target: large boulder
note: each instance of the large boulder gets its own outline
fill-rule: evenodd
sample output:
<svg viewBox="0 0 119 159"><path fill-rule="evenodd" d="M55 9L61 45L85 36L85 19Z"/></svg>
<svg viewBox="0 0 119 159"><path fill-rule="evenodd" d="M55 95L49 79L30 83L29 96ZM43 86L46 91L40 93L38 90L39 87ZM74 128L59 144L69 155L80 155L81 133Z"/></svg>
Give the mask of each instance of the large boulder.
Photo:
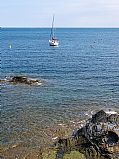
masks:
<svg viewBox="0 0 119 159"><path fill-rule="evenodd" d="M67 151L77 150L84 154L86 158L87 159L119 159L119 115L117 112L109 110L110 111L106 111L102 110L92 116L92 118L87 121L85 125L74 134L75 135L70 138L65 139L61 139L58 141L58 145L59 149L58 152L59 154L61 150L65 153L67 153Z"/></svg>

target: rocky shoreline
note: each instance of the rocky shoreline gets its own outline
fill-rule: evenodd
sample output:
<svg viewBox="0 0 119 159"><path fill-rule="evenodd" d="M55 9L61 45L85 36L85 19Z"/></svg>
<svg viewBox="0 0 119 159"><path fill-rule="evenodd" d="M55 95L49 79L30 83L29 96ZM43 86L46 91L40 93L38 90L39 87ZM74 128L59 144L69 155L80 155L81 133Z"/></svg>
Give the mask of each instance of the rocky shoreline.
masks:
<svg viewBox="0 0 119 159"><path fill-rule="evenodd" d="M77 122L78 124L79 129L73 133L74 134L68 137L68 129L66 134L66 129L65 125L61 124L58 126L63 129L62 130L60 129L55 132L54 130L54 136L52 136L52 142L54 142L55 143L50 146L31 149L28 145L22 144L14 145L10 148L2 150L2 147L0 150L0 159L13 159L11 158L19 159L23 159L21 158L28 159L78 159L119 159L119 113L116 112L111 110L105 111L106 110L101 110L95 114L92 115L92 118L88 119L89 120Z"/></svg>

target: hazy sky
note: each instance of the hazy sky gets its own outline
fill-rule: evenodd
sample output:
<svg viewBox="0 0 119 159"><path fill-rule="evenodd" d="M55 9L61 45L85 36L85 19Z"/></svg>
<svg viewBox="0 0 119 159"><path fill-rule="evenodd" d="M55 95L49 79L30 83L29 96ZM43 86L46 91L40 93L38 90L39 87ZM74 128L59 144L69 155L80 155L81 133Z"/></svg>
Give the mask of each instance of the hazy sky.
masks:
<svg viewBox="0 0 119 159"><path fill-rule="evenodd" d="M5 27L51 27L52 15L55 14L55 26L58 27L119 27L119 0L0 0L0 26Z"/></svg>

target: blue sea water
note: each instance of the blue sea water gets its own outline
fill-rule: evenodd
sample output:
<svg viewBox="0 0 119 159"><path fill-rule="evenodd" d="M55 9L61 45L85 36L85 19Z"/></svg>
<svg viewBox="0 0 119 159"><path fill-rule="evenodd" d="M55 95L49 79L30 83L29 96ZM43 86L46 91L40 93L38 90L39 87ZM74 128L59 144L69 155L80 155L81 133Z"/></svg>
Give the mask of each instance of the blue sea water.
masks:
<svg viewBox="0 0 119 159"><path fill-rule="evenodd" d="M35 133L37 128L39 130L44 127L59 122L67 121L74 118L78 117L87 111L91 111L95 109L101 109L106 107L119 109L119 29L113 29L83 28L58 28L56 31L56 35L59 39L60 42L59 47L50 47L48 42L50 33L50 29L46 28L36 28L32 29L24 28L3 28L0 30L1 36L1 78L4 79L4 78L16 75L21 75L42 80L43 84L40 86L29 86L21 85L1 84L1 105L0 109L1 113L1 126L0 130L2 135L1 143L9 143L19 139L14 135L30 129L30 131ZM26 140L21 138L18 140ZM15 137L11 137L12 134Z"/></svg>

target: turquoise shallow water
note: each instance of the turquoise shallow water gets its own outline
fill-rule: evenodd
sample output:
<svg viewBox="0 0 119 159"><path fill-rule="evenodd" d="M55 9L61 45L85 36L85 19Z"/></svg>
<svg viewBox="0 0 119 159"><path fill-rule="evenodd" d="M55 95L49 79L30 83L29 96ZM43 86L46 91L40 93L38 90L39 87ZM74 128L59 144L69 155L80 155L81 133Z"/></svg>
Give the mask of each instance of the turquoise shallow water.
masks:
<svg viewBox="0 0 119 159"><path fill-rule="evenodd" d="M26 140L26 138L21 138L18 134L29 131L34 132L37 139L38 139L38 131L59 122L67 121L85 115L85 112L106 107L119 109L119 29L59 29L56 30L56 34L60 41L59 47L50 47L48 43L50 33L50 29L14 29L4 28L0 30L1 38L1 78L17 75L22 75L43 80L43 86L31 86L19 85L1 84L1 104L0 108L1 114L1 125L0 132L2 136L1 143L6 144L17 141Z"/></svg>

